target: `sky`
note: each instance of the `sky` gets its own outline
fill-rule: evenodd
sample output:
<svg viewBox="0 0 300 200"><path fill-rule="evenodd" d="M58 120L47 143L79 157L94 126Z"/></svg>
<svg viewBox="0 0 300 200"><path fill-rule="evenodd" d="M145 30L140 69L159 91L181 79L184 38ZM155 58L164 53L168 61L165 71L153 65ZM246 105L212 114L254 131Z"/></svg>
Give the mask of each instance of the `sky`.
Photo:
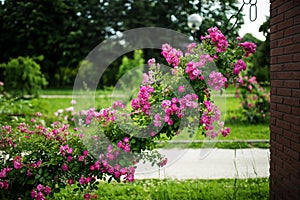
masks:
<svg viewBox="0 0 300 200"><path fill-rule="evenodd" d="M270 5L269 0L238 0L240 1L240 6L242 5L243 1L247 2L251 1L253 3L256 1L257 1L257 19L253 22L251 22L249 18L249 14L250 4L249 5L245 5L243 9L243 14L245 14L244 19L244 24L239 32L240 37L241 36L244 36L246 33L250 33L255 37L259 39L264 41L266 39L265 38L262 33L258 31L261 24L266 21L266 16L270 16Z"/></svg>

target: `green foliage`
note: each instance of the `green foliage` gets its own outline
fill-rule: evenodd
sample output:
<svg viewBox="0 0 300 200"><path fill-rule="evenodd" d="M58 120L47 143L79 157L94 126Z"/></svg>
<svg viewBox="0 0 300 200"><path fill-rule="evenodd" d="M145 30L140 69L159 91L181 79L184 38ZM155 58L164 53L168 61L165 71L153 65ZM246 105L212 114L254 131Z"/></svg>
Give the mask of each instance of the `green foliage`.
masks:
<svg viewBox="0 0 300 200"><path fill-rule="evenodd" d="M135 50L133 55L133 59L131 59L126 56L125 55L122 59L122 63L120 66L119 71L117 75L117 77L118 79L122 77L125 73L132 73L129 71L137 67L143 67L144 63L143 55L143 51L141 50ZM142 72L141 70L140 70L138 72L139 74L134 75L141 78ZM129 75L133 77L135 76L131 75Z"/></svg>
<svg viewBox="0 0 300 200"><path fill-rule="evenodd" d="M256 77L251 77L245 76L240 78L239 83L237 83L236 98L240 98L241 103L242 107L242 112L238 113L243 115L238 116L241 120L245 120L251 123L265 123L269 121L270 113L270 93L263 88L256 80Z"/></svg>
<svg viewBox="0 0 300 200"><path fill-rule="evenodd" d="M229 179L207 180L170 180L166 179L160 180L155 179L143 180L136 180L135 183L130 184L114 183L100 183L97 191L90 194L91 199L108 200L108 199L121 200L132 199L155 200L182 199L186 200L205 199L255 199L269 199L269 178L257 178L255 179ZM78 191L73 193L73 189L77 186L68 186L59 193L55 195L53 199L68 199L71 197L76 200L82 199L85 193Z"/></svg>
<svg viewBox="0 0 300 200"><path fill-rule="evenodd" d="M46 58L41 62L42 70L46 77L51 87L57 87L66 85L70 86L75 78L77 67L80 61L82 61L93 48L105 39L115 34L119 31L122 32L133 28L144 27L159 27L168 28L189 35L191 30L187 26L187 18L189 14L200 12L204 19L204 23L200 34L204 34L208 27L217 26L224 32L231 25L227 25L228 16L236 14L238 9L236 0L226 1L228 0L199 1L198 4L193 1L172 0L160 1L156 0L144 1L135 0L131 1L109 0L105 0L101 1L97 0L58 0L54 1L44 0L35 1L19 0L7 0L0 2L0 63L9 61L11 57L26 56L32 57L42 55ZM232 38L235 36L243 21L240 15L238 25L233 31L229 31L226 35ZM113 85L118 80L108 77L112 75L107 74L106 80L103 83L107 86ZM111 66L115 69L109 69L111 74L117 74L120 62ZM149 51L144 53L145 57L149 58L154 57L153 52Z"/></svg>
<svg viewBox="0 0 300 200"><path fill-rule="evenodd" d="M26 95L31 95L38 96L40 91L43 87L47 85L47 82L40 70L40 67L38 63L36 63L34 59L27 57L21 57L11 59L8 63L0 64L4 69L4 80L6 89L11 95L16 96L23 97ZM43 59L40 56L39 60Z"/></svg>

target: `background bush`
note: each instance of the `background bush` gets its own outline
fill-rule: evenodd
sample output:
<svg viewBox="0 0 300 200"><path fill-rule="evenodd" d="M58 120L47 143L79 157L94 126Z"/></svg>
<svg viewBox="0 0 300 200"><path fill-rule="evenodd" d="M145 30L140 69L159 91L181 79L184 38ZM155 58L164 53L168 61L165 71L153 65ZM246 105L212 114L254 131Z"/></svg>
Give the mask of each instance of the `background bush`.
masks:
<svg viewBox="0 0 300 200"><path fill-rule="evenodd" d="M6 85L5 87L8 92L13 96L18 96L24 98L25 95L31 95L38 96L40 91L43 87L47 85L47 82L45 78L40 69L40 65L32 58L28 57L23 57L19 56L21 57L11 59L8 63L4 63L0 65L4 70L3 74L4 76L4 81ZM38 60L42 60L43 58L39 56Z"/></svg>

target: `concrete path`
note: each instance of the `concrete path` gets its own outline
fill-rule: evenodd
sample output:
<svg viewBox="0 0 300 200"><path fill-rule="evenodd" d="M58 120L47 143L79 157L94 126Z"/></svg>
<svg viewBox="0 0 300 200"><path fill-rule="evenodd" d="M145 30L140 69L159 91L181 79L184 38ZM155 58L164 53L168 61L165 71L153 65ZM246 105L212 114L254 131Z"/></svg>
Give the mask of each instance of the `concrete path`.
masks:
<svg viewBox="0 0 300 200"><path fill-rule="evenodd" d="M249 149L239 149L235 150L227 149L161 149L158 151L168 158L168 164L159 170L158 167L151 167L150 163L143 164L139 162L135 175L135 179L154 178L188 179L208 179L231 178L246 178L269 177L269 166L270 156L269 149L264 149L253 148Z"/></svg>

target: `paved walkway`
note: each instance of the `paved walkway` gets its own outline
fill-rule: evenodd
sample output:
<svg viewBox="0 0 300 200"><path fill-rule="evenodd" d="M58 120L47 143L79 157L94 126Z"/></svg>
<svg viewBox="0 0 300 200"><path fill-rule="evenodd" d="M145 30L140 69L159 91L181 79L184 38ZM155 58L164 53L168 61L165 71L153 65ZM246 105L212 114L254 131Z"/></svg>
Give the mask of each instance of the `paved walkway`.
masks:
<svg viewBox="0 0 300 200"><path fill-rule="evenodd" d="M162 149L158 151L168 158L168 164L159 170L158 167L151 167L150 163L143 164L139 162L135 175L135 179L154 178L190 179L208 179L231 178L246 178L269 177L269 166L270 156L269 149L264 149L253 148L249 149L239 149L235 150L227 149Z"/></svg>

